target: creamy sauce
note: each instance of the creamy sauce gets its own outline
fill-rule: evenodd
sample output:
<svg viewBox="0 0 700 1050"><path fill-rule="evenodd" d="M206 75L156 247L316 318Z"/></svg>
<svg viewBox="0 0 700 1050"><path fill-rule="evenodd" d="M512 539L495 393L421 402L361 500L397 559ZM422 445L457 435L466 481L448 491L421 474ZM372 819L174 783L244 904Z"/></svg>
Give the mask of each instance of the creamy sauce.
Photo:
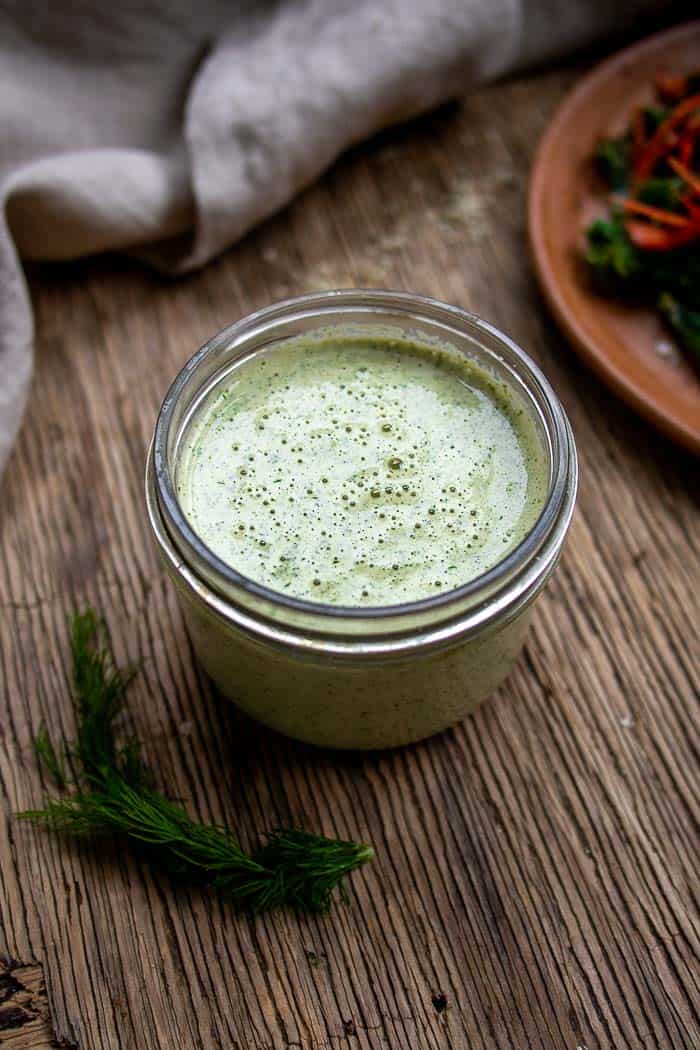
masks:
<svg viewBox="0 0 700 1050"><path fill-rule="evenodd" d="M214 553L244 576L287 595L333 605L386 606L428 597L464 584L498 563L531 529L545 500L548 477L544 454L531 419L502 384L456 353L402 340L359 338L294 340L242 364L200 410L184 438L177 476L178 498L193 529Z"/></svg>

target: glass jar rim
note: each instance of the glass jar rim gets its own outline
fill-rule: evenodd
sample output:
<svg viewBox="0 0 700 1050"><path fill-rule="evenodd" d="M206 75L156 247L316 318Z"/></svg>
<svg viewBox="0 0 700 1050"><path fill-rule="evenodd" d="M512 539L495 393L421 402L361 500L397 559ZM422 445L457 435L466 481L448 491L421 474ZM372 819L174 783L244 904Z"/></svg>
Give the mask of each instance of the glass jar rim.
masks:
<svg viewBox="0 0 700 1050"><path fill-rule="evenodd" d="M226 600L261 601L268 607L293 618L308 616L324 623L361 621L372 624L377 632L404 619L426 618L447 619L457 606L472 605L499 592L536 558L556 530L561 545L573 508L577 479L576 451L569 423L554 390L537 365L516 343L494 326L461 308L411 293L364 289L341 289L308 294L278 302L247 315L213 336L188 360L173 381L163 401L156 424L149 461L158 509L170 538L188 568ZM176 466L175 446L190 421L176 418L184 394L192 384L201 394L202 384L210 390L228 364L242 356L251 339L258 339L252 353L281 338L274 335L275 326L291 320L313 320L320 328L344 323L327 315L346 311L383 321L389 316L426 323L444 331L446 337L460 335L507 366L542 421L549 447L550 465L549 489L538 518L523 539L490 569L453 589L413 601L381 606L346 606L326 604L283 594L240 573L210 550L190 525L178 500L174 477ZM197 389L196 376L215 358L226 355L217 368L205 376Z"/></svg>

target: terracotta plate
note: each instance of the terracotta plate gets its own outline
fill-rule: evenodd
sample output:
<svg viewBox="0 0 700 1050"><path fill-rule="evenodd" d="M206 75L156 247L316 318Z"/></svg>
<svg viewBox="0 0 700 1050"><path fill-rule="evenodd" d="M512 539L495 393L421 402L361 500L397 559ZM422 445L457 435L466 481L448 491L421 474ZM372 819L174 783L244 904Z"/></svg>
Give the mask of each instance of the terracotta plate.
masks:
<svg viewBox="0 0 700 1050"><path fill-rule="evenodd" d="M530 184L529 229L536 270L546 298L554 314L577 350L617 393L670 436L700 455L700 380L696 370L679 351L670 333L655 312L601 297L592 290L581 255L585 229L592 219L606 212L605 188L593 171L591 156L599 137L624 130L635 107L654 99L652 80L658 71L685 73L700 68L700 21L670 29L640 42L604 62L578 84L557 111L538 148Z"/></svg>

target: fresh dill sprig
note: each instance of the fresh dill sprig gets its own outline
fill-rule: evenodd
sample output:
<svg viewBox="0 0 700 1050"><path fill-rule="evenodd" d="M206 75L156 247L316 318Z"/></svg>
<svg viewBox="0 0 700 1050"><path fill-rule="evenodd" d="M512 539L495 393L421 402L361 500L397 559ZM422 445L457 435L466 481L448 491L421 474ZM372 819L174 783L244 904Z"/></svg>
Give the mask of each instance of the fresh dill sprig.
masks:
<svg viewBox="0 0 700 1050"><path fill-rule="evenodd" d="M74 793L47 800L43 809L21 812L20 818L71 836L88 837L109 834L122 836L162 870L175 877L209 883L241 907L254 912L287 906L303 911L324 911L342 878L374 856L371 846L326 838L299 829L275 830L267 835L265 844L251 855L246 854L232 833L223 827L195 822L182 807L154 789L149 771L142 762L139 745L134 739L119 747L115 740L114 721L123 707L124 695L133 674L114 667L109 653L94 644L101 624L93 609L73 617L72 636L75 702L78 725L77 740L69 755L78 773ZM69 785L64 760L58 755L43 725L35 741L36 752L60 789Z"/></svg>
<svg viewBox="0 0 700 1050"><path fill-rule="evenodd" d="M46 726L42 725L38 731L34 741L35 752L59 789L65 790L68 784L68 780L65 768L65 761L63 757L58 755L49 736Z"/></svg>

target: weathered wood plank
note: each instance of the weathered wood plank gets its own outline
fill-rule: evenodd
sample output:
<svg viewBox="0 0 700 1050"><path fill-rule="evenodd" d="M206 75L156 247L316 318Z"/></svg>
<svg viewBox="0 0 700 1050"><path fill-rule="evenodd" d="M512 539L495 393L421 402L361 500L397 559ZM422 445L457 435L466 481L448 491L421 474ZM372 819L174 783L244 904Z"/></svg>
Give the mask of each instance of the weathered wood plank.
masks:
<svg viewBox="0 0 700 1050"><path fill-rule="evenodd" d="M37 372L28 419L3 483L0 531L0 667L3 681L0 846L0 955L43 964L55 1033L84 1050L221 1047L244 1050L422 1048L692 1047L700 1045L697 884L699 620L697 465L632 415L580 366L542 308L527 264L524 213L527 174L536 137L574 75L570 70L491 88L442 113L355 151L294 205L202 273L172 285L124 262L109 260L35 271L32 281L37 312ZM268 301L312 288L362 284L412 289L459 303L488 317L526 346L546 369L571 415L581 453L581 499L562 567L539 606L525 656L497 698L454 732L399 753L336 757L264 733L217 700L192 659L176 603L150 548L141 497L143 460L157 409L169 379L197 345L223 324ZM86 600L105 612L117 658L144 667L131 693L130 718L163 782L202 818L231 821L249 843L265 828L287 821L374 842L378 860L349 883L350 903L319 919L239 918L216 897L167 884L119 848L65 845L13 822L13 811L41 800L42 787L30 741L42 719L57 736L71 734L67 630L70 611ZM48 1046L43 1028L24 1043L0 1030L0 1043L16 1048Z"/></svg>

